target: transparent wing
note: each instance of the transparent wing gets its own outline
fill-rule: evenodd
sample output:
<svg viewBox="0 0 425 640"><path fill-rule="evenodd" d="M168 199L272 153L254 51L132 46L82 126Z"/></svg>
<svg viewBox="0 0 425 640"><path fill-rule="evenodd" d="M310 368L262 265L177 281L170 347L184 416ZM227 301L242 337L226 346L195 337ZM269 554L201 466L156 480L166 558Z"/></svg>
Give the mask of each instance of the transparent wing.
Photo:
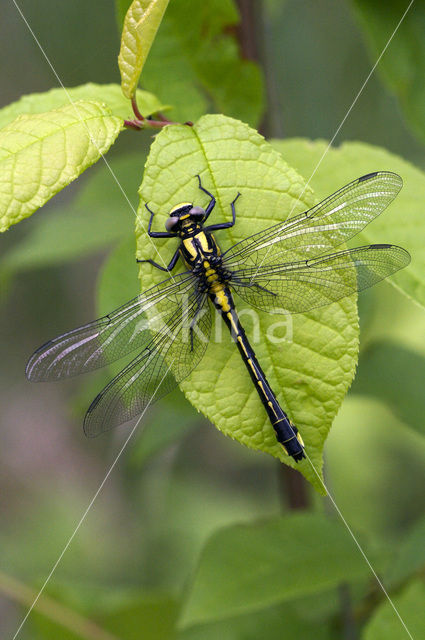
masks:
<svg viewBox="0 0 425 640"><path fill-rule="evenodd" d="M371 286L409 264L411 255L403 248L393 245L383 244L365 246L318 257L310 260L295 261L280 265L262 265L260 269L253 267L235 272L232 286L243 299L253 306L272 313L302 313L321 306L327 305L346 296Z"/></svg>
<svg viewBox="0 0 425 640"><path fill-rule="evenodd" d="M92 437L121 424L142 413L149 405L165 395L188 375L199 362L203 355L208 344L211 326L211 313L206 294L193 291L187 303L168 317L166 322L140 354L121 372L113 379L95 399L87 412L84 423L84 430L87 436Z"/></svg>
<svg viewBox="0 0 425 640"><path fill-rule="evenodd" d="M277 224L247 238L236 244L223 254L224 265L231 271L250 266L260 268L264 264L276 264L318 256L333 250L358 233L387 207L399 192L402 186L402 177L390 172L376 172L364 176L350 183L308 211Z"/></svg>
<svg viewBox="0 0 425 640"><path fill-rule="evenodd" d="M184 296L188 296L198 282L191 272L186 272L163 281L106 316L63 334L46 343L36 350L29 360L26 369L27 378L32 381L42 381L55 380L72 376L101 367L120 358L138 348L142 347L150 341L153 332L160 330L165 318L178 309Z"/></svg>

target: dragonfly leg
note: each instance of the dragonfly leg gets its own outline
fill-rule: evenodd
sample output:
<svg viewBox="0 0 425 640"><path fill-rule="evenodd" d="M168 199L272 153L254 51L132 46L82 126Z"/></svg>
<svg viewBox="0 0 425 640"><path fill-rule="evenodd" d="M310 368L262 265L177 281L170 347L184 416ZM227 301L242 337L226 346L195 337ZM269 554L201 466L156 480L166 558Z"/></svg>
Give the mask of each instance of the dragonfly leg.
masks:
<svg viewBox="0 0 425 640"><path fill-rule="evenodd" d="M153 266L165 272L170 272L175 266L179 257L179 249L177 249L170 262L167 267L165 267L159 264L153 260L151 259L136 259L137 264L138 263L145 263L145 262L149 263Z"/></svg>
<svg viewBox="0 0 425 640"><path fill-rule="evenodd" d="M209 196L210 196L211 199L205 211L205 214L204 223L212 211L216 203L216 200L212 193L205 189L202 185L201 179L199 175L197 175L199 185L199 189Z"/></svg>
<svg viewBox="0 0 425 640"><path fill-rule="evenodd" d="M145 203L145 207L150 214L150 216L147 233L149 237L156 238L166 238L175 237L175 234L174 234L167 232L156 232L152 231L151 227L152 227L153 218L155 214L149 207L147 203Z"/></svg>
<svg viewBox="0 0 425 640"><path fill-rule="evenodd" d="M242 194L238 193L234 199L230 204L232 213L232 220L231 222L221 223L207 227L206 228L205 230L210 231L219 230L229 228L234 226L236 219L236 215L235 204L237 200L240 196Z"/></svg>

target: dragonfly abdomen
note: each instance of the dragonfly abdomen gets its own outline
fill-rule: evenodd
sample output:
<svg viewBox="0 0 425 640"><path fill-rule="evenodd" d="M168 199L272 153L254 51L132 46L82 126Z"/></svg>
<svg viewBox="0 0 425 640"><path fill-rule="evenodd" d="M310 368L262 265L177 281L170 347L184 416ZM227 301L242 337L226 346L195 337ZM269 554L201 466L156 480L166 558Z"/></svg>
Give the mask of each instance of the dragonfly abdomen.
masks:
<svg viewBox="0 0 425 640"><path fill-rule="evenodd" d="M210 296L222 316L224 321L228 327L241 355L276 434L277 439L286 453L294 458L297 462L304 458L303 443L297 428L292 424L287 415L283 410L277 400L257 359L254 351L239 320L229 288L221 283L217 282L210 292Z"/></svg>

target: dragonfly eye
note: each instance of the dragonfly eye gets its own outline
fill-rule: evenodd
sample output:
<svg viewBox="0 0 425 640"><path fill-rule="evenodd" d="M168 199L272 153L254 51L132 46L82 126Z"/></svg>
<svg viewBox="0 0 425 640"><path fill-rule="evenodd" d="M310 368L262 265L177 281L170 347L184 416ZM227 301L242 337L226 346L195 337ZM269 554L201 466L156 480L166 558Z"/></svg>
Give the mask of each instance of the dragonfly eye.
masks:
<svg viewBox="0 0 425 640"><path fill-rule="evenodd" d="M165 227L168 232L172 232L175 231L175 228L179 222L179 217L175 216L170 216L167 220L165 224Z"/></svg>
<svg viewBox="0 0 425 640"><path fill-rule="evenodd" d="M202 220L205 216L205 211L202 207L196 206L190 209L189 213L191 217Z"/></svg>

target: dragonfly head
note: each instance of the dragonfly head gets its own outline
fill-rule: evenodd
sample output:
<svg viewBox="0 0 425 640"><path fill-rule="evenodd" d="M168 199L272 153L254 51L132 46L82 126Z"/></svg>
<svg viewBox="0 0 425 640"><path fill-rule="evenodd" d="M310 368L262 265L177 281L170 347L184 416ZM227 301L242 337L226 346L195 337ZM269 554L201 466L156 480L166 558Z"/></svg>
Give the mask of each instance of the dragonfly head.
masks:
<svg viewBox="0 0 425 640"><path fill-rule="evenodd" d="M171 233L174 232L178 232L184 222L194 222L198 224L201 224L205 216L205 210L201 207L195 206L191 203L180 203L171 209L169 216L165 224L166 230Z"/></svg>

